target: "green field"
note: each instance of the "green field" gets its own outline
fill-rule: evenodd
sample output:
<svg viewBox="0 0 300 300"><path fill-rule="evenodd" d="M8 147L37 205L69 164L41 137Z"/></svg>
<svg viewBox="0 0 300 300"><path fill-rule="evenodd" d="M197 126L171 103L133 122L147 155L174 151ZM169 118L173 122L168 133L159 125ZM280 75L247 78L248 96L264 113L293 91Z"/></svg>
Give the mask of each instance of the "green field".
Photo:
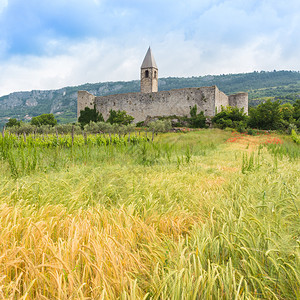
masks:
<svg viewBox="0 0 300 300"><path fill-rule="evenodd" d="M73 142L70 136L27 137L25 142L23 137L6 136L0 138L1 175L0 190L0 299L300 299L300 146L287 137L267 133L259 136L251 136L219 130L200 130L186 133L168 133L155 136L154 142L143 136L120 137L96 136L75 136Z"/></svg>

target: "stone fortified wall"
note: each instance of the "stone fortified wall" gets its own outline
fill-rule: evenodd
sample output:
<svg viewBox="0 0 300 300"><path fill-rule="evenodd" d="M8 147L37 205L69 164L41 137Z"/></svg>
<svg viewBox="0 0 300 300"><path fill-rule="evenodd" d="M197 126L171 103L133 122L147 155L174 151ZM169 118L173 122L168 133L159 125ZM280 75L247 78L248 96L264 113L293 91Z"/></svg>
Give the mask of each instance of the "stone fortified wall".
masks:
<svg viewBox="0 0 300 300"><path fill-rule="evenodd" d="M221 108L222 106L225 107L229 105L229 100L227 95L222 92L216 87L215 95L214 108L214 113L206 116L213 116L217 113L221 111Z"/></svg>
<svg viewBox="0 0 300 300"><path fill-rule="evenodd" d="M85 107L89 107L89 108L93 109L95 104L95 96L91 94L86 91L78 91L77 109L77 119L78 119L80 115L80 111L85 109Z"/></svg>
<svg viewBox="0 0 300 300"><path fill-rule="evenodd" d="M229 101L229 106L232 106L237 107L240 109L242 109L243 108L245 113L248 114L248 93L239 93L237 94L231 95L228 97Z"/></svg>
<svg viewBox="0 0 300 300"><path fill-rule="evenodd" d="M215 85L211 87L188 88L152 93L133 93L119 94L107 96L100 96L96 97L85 91L78 92L78 106L77 110L79 118L80 111L87 107L92 108L96 106L97 111L101 112L105 120L108 118L110 109L117 110L124 110L130 115L134 117L136 122L144 121L149 116L153 117L158 116L168 116L172 115L183 116L189 116L190 108L197 104L198 112L203 111L206 116L214 116L216 113L221 111L221 106L235 105L248 111L248 95L245 93L229 96L229 97L219 90Z"/></svg>

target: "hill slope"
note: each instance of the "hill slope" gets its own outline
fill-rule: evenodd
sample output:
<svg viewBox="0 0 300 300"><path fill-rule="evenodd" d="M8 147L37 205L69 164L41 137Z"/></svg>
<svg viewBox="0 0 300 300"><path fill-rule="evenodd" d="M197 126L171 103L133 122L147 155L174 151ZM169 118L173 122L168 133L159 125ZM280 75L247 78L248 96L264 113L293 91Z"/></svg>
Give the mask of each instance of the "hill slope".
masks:
<svg viewBox="0 0 300 300"><path fill-rule="evenodd" d="M120 93L137 92L141 89L139 80L125 82L108 82L91 84L87 84L55 90L40 91L36 90L29 92L17 92L4 96L0 97L0 125L5 124L9 118L15 118L25 120L37 115L44 113L54 113L60 123L76 121L77 99L77 90L86 90L95 95L107 95ZM179 88L217 85L219 89L227 94L231 94L239 92L249 92L249 105L256 105L260 98L271 97L286 97L285 102L300 97L300 73L291 71L261 72L221 75L214 76L210 75L200 77L180 78L176 78L172 77L159 79L159 90L167 90Z"/></svg>

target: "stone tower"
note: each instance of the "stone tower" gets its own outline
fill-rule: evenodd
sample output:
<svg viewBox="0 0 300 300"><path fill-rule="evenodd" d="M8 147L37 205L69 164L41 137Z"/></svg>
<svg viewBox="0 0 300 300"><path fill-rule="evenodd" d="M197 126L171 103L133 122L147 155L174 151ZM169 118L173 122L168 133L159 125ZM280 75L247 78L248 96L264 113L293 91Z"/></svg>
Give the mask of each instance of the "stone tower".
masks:
<svg viewBox="0 0 300 300"><path fill-rule="evenodd" d="M141 66L141 92L144 93L158 92L158 69L150 47L149 48L143 62Z"/></svg>

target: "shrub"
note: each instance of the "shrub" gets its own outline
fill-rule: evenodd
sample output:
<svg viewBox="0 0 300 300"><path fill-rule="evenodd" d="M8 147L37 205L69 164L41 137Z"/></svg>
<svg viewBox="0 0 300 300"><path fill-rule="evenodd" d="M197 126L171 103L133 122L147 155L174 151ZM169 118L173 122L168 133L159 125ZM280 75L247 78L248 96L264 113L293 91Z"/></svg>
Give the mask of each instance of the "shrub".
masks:
<svg viewBox="0 0 300 300"><path fill-rule="evenodd" d="M289 125L287 129L287 133L289 134L293 133L292 132L293 129L297 134L297 126L294 124L289 124Z"/></svg>
<svg viewBox="0 0 300 300"><path fill-rule="evenodd" d="M231 107L229 106L225 108L223 107L221 108L221 112L217 113L212 119L213 124L217 127L223 129L227 127L234 128L236 129L244 132L247 124L247 120L248 118L243 109L240 109L236 107Z"/></svg>
<svg viewBox="0 0 300 300"><path fill-rule="evenodd" d="M300 138L297 134L295 130L292 129L291 132L291 137L294 142L298 144L300 144Z"/></svg>
<svg viewBox="0 0 300 300"><path fill-rule="evenodd" d="M247 134L250 135L254 135L252 136L257 135L257 130L253 129L251 129L251 128L247 130Z"/></svg>

